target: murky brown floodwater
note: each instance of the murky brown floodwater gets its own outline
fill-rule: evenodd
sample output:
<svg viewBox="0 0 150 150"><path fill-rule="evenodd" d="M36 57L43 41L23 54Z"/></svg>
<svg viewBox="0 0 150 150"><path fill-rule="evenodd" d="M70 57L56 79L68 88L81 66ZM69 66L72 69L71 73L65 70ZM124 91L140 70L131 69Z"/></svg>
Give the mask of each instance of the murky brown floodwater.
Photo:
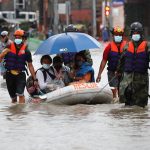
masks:
<svg viewBox="0 0 150 150"><path fill-rule="evenodd" d="M150 114L149 105L146 109L138 108L139 107L126 108L121 104L86 105L62 106L57 106L49 104L23 104L13 105L10 103L10 99L7 93L7 91L5 83L0 76L0 150L149 150L150 148L149 139L150 141ZM98 71L97 69L99 65L101 57L99 56L102 54L96 51L92 51L93 56L94 60L94 68L96 68L96 77ZM106 70L105 69L104 74L101 85L104 86L107 82ZM34 63L37 69L39 65L37 61L39 57L34 56Z"/></svg>

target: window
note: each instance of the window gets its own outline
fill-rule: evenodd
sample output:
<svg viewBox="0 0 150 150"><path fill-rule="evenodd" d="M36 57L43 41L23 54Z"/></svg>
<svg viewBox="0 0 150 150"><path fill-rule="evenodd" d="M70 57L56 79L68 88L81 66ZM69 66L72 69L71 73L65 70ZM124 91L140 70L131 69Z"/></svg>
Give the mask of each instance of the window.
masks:
<svg viewBox="0 0 150 150"><path fill-rule="evenodd" d="M5 13L4 13L1 15L5 18L7 18L7 14Z"/></svg>
<svg viewBox="0 0 150 150"><path fill-rule="evenodd" d="M29 14L29 19L33 19L34 18L32 14Z"/></svg>
<svg viewBox="0 0 150 150"><path fill-rule="evenodd" d="M25 14L21 14L20 13L19 18L24 19L26 18L26 15Z"/></svg>

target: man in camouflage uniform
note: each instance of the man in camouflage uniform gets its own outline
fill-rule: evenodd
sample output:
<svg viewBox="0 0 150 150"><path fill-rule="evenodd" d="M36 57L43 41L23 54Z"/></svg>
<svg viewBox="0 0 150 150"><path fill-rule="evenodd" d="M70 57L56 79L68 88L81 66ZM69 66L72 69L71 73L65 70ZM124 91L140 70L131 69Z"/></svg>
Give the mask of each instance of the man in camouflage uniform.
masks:
<svg viewBox="0 0 150 150"><path fill-rule="evenodd" d="M148 101L148 93L149 81L148 77L149 57L149 49L148 42L143 39L143 29L142 24L138 22L135 22L130 25L131 30L131 41L124 47L124 51L121 56L118 66L118 72L122 72L122 78L119 89L120 101L121 102L125 102L125 105L133 106L134 105L144 107L147 105Z"/></svg>

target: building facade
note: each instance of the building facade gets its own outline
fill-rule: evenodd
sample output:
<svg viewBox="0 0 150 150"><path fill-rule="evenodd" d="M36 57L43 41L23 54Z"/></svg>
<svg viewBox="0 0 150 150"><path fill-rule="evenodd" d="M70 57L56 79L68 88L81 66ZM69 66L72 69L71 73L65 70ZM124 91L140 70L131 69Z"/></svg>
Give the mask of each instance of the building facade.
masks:
<svg viewBox="0 0 150 150"><path fill-rule="evenodd" d="M125 24L127 28L129 28L131 23L137 21L142 23L144 28L145 37L148 38L149 38L150 32L150 15L149 17L150 11L150 1L148 0L126 0L125 7Z"/></svg>
<svg viewBox="0 0 150 150"><path fill-rule="evenodd" d="M19 10L20 11L36 11L38 10L38 6L37 3L38 5L38 0L1 0L0 5L0 11L9 11L7 10L12 11L14 11L15 8ZM13 6L16 4L18 6Z"/></svg>
<svg viewBox="0 0 150 150"><path fill-rule="evenodd" d="M37 12L38 15L38 20L37 18L39 30L46 33L49 29L53 28L54 22L54 0L2 0L2 2L0 4L0 11L14 11L14 9L16 14L17 14L22 11L26 11L28 12L30 11ZM91 29L93 16L92 0L57 0L59 5L59 3L64 3L67 1L69 1L71 6L70 9L71 9L69 17L69 23L76 24L84 24ZM101 23L102 9L101 4L103 0L96 0L96 13L97 29L99 34L99 27ZM59 14L59 18L58 23L62 25L65 25L66 23L66 15L64 14ZM17 4L20 3L20 5L14 6L14 4Z"/></svg>

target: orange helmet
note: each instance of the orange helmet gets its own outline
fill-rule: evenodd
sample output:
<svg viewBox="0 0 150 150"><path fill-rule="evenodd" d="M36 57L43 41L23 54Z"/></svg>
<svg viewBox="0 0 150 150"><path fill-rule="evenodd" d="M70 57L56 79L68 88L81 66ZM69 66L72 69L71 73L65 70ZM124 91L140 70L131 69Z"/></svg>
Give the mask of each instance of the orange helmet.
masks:
<svg viewBox="0 0 150 150"><path fill-rule="evenodd" d="M123 34L124 33L124 29L118 26L117 26L113 28L113 34Z"/></svg>
<svg viewBox="0 0 150 150"><path fill-rule="evenodd" d="M19 29L14 32L14 36L24 36L24 30Z"/></svg>

